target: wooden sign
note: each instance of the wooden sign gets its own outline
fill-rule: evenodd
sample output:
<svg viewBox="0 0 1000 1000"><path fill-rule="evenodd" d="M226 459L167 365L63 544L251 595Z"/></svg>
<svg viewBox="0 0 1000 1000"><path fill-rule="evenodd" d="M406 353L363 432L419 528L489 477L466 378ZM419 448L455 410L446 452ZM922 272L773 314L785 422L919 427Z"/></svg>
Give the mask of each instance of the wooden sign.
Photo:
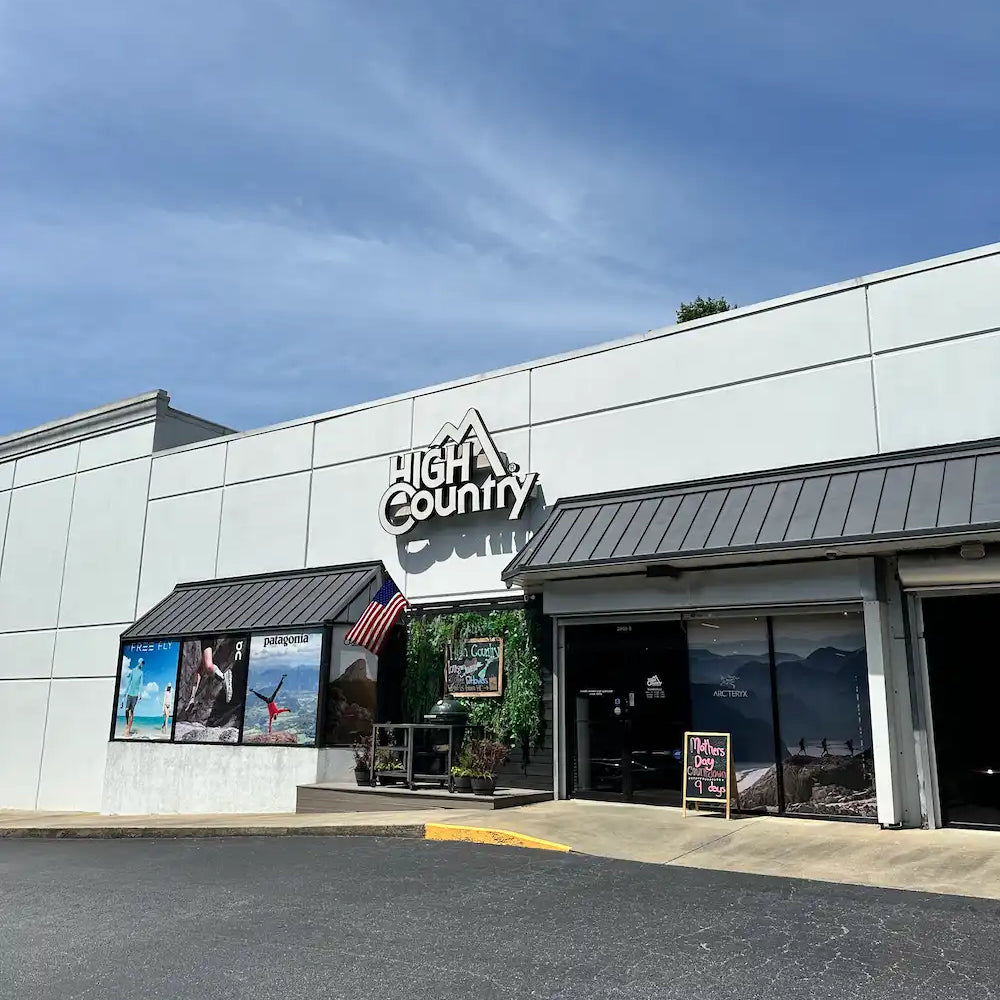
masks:
<svg viewBox="0 0 1000 1000"><path fill-rule="evenodd" d="M694 803L696 810L701 802L724 806L727 820L731 815L731 803L735 796L735 778L731 750L731 734L712 732L685 732L684 737L684 777L682 814L686 815L688 802Z"/></svg>
<svg viewBox="0 0 1000 1000"><path fill-rule="evenodd" d="M446 662L445 673L446 689L455 696L463 698L474 697L498 697L502 696L503 676L503 658L504 640L500 637L467 639L450 651Z"/></svg>

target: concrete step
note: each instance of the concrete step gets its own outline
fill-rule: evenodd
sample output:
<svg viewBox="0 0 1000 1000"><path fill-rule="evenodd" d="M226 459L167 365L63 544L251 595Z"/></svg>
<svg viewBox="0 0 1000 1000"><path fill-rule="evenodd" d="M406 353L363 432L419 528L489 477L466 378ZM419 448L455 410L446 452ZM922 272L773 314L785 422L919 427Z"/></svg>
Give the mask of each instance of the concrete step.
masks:
<svg viewBox="0 0 1000 1000"><path fill-rule="evenodd" d="M446 788L426 788L408 789L398 785L367 787L341 782L329 782L297 786L296 813L324 813L423 810L434 808L494 810L553 800L553 791L506 788L497 788L493 796L448 792Z"/></svg>

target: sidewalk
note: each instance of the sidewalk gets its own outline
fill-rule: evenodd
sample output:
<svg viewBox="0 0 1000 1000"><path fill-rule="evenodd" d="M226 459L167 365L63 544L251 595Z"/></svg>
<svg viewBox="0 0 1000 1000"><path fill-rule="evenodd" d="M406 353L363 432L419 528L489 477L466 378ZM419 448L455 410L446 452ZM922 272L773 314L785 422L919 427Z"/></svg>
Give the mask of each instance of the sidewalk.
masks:
<svg viewBox="0 0 1000 1000"><path fill-rule="evenodd" d="M763 816L729 821L705 811L682 818L679 809L571 801L550 802L490 813L475 810L435 809L407 812L128 817L78 813L0 812L0 837L122 837L268 835L367 835L458 840L566 848L579 853L641 862L1000 899L1000 832L943 830L882 831L876 826Z"/></svg>

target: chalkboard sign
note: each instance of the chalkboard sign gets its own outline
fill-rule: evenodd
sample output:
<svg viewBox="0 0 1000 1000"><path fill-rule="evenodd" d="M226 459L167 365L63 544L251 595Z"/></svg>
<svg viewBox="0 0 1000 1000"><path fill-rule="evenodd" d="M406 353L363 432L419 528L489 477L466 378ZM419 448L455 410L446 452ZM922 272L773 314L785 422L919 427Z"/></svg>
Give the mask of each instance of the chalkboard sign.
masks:
<svg viewBox="0 0 1000 1000"><path fill-rule="evenodd" d="M500 697L502 693L503 677L503 656L504 640L499 637L484 638L470 638L452 649L446 662L446 689L457 697Z"/></svg>
<svg viewBox="0 0 1000 1000"><path fill-rule="evenodd" d="M711 732L687 732L684 736L684 781L683 812L686 816L687 803L708 803L725 806L727 820L730 816L734 787L731 748L731 734Z"/></svg>

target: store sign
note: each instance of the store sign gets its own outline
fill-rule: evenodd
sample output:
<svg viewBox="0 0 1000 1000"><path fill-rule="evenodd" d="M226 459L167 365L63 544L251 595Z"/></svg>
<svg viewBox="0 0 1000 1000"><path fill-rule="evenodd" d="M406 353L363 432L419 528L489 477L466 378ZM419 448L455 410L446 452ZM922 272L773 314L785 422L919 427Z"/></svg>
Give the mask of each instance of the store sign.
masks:
<svg viewBox="0 0 1000 1000"><path fill-rule="evenodd" d="M731 747L731 734L715 732L685 732L684 737L684 769L683 806L686 813L687 803L711 803L725 805L728 819L732 799L734 795L734 778Z"/></svg>
<svg viewBox="0 0 1000 1000"><path fill-rule="evenodd" d="M441 518L483 511L508 510L508 520L518 520L536 487L538 478L537 473L521 473L517 464L509 461L498 450L478 411L471 408L458 426L448 423L443 427L429 447L393 456L390 460L390 484L381 497L378 517L383 529L393 535L404 535L423 522L433 517Z"/></svg>
<svg viewBox="0 0 1000 1000"><path fill-rule="evenodd" d="M748 698L749 694L748 690L737 688L738 676L735 674L720 676L719 684L720 686L712 692L713 697L720 698Z"/></svg>
<svg viewBox="0 0 1000 1000"><path fill-rule="evenodd" d="M468 638L456 648L448 658L446 669L446 690L459 697L501 697L503 684L503 657L504 641L502 637Z"/></svg>

